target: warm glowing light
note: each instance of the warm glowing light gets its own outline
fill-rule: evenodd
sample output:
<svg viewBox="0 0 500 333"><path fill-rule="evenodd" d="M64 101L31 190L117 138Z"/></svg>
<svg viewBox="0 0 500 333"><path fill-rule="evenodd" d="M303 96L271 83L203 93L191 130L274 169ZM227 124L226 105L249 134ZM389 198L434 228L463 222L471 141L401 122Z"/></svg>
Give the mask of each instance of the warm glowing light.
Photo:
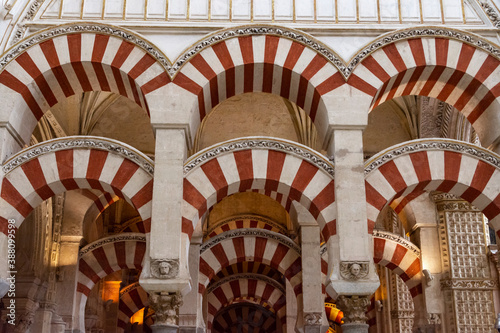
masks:
<svg viewBox="0 0 500 333"><path fill-rule="evenodd" d="M145 308L143 308L138 311L130 318L130 322L133 324L137 323L138 325L142 325L143 323L144 316L144 312Z"/></svg>
<svg viewBox="0 0 500 333"><path fill-rule="evenodd" d="M119 299L120 281L105 281L102 296L103 301L106 302L111 301L114 303L119 301Z"/></svg>

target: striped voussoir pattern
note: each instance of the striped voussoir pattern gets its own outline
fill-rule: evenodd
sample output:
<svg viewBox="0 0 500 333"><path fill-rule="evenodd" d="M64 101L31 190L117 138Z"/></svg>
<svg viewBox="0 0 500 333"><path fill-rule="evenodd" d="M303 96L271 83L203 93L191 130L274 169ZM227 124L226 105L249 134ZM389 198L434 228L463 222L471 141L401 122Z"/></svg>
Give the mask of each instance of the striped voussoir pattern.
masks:
<svg viewBox="0 0 500 333"><path fill-rule="evenodd" d="M135 313L149 305L148 293L136 282L134 285L123 288L128 290L126 293L120 294L118 310L117 323L117 333L125 332L130 319Z"/></svg>
<svg viewBox="0 0 500 333"><path fill-rule="evenodd" d="M264 218L259 216L242 216L228 219L216 225L209 230L204 240L214 237L223 232L231 230L251 228L264 229L283 234L288 236L288 234L285 226L273 221Z"/></svg>
<svg viewBox="0 0 500 333"><path fill-rule="evenodd" d="M86 149L72 148L63 150L45 152L32 159L23 162L19 164L5 175L2 181L0 196L0 228L5 234L8 219L15 219L18 227L35 206L45 200L57 194L76 189L92 189L118 196L124 199L137 209L149 232L151 212L152 189L153 177L134 161L110 151L95 149ZM50 145L52 140L43 144Z"/></svg>
<svg viewBox="0 0 500 333"><path fill-rule="evenodd" d="M357 85L362 90L374 96L372 109L384 102L399 96L410 95L420 95L432 97L448 103L462 112L473 125L477 122L485 125L491 122L499 124L496 114L500 92L500 84L498 80L500 73L500 61L483 50L459 41L442 38L423 37L405 40L390 44L374 52L363 60L352 73L361 83Z"/></svg>
<svg viewBox="0 0 500 333"><path fill-rule="evenodd" d="M142 262L146 249L146 242L143 234L126 233L128 234L115 235L103 238L82 248L78 263L77 286L77 291L87 297L92 288L99 280L108 275L123 269L142 269Z"/></svg>
<svg viewBox="0 0 500 333"><path fill-rule="evenodd" d="M244 303L237 303L222 309L215 319L212 327L207 327L207 331L216 332L221 332L236 333L240 332L257 333L270 333L272 332L279 333L283 332L283 327L277 324L277 319L274 313L256 302L251 304L248 300Z"/></svg>
<svg viewBox="0 0 500 333"><path fill-rule="evenodd" d="M277 270L289 280L297 296L302 294L301 258L299 253L295 250L272 238L257 236L248 234L244 236L228 237L212 245L201 253L199 268L199 283L198 290L200 294L204 293L209 283L216 274L223 269L235 263L244 262L257 262L265 264Z"/></svg>
<svg viewBox="0 0 500 333"><path fill-rule="evenodd" d="M373 236L374 248L374 261L375 263L388 268L393 271L406 283L413 298L414 298L422 294L422 278L420 256L412 250L409 246L405 246L405 242L396 242L396 241L381 237Z"/></svg>
<svg viewBox="0 0 500 333"><path fill-rule="evenodd" d="M63 35L35 44L8 63L0 75L0 85L20 95L19 102L25 106L23 114L13 125L17 132L30 135L35 125L47 110L59 102L71 96L82 92L95 91L109 91L131 99L149 113L145 95L171 82L163 67L154 58L141 48L127 41L117 37L107 35L91 33L75 33ZM27 130L26 124L31 124Z"/></svg>
<svg viewBox="0 0 500 333"><path fill-rule="evenodd" d="M336 211L334 193L334 181L332 176L323 170L298 156L269 148L270 149L250 149L226 152L216 156L208 158L205 162L196 166L185 175L184 182L184 197L182 231L190 237L202 217L211 207L224 198L234 193L250 191L261 191L265 194L272 191L291 200L297 201L304 205L318 221L325 240L336 233Z"/></svg>
<svg viewBox="0 0 500 333"><path fill-rule="evenodd" d="M246 301L251 298L259 300L268 305L271 310L277 315L277 318L285 320L286 324L286 295L276 287L264 281L253 278L242 278L227 282L214 289L208 296L208 318L209 326L218 312L225 307L243 299Z"/></svg>
<svg viewBox="0 0 500 333"><path fill-rule="evenodd" d="M200 122L211 109L224 100L238 94L250 92L264 92L276 94L288 99L304 109L322 133L326 111L322 96L345 84L344 78L334 65L329 62L325 57L316 51L292 40L275 36L266 35L229 38L204 49L185 64L175 78L173 82L197 96L198 100L197 106Z"/></svg>
<svg viewBox="0 0 500 333"><path fill-rule="evenodd" d="M400 213L406 204L426 191L439 191L449 193L468 201L480 210L491 220L500 215L500 170L490 162L500 159L496 155L479 147L471 146L452 140L442 140L436 141L439 149L413 149L420 144L426 144L426 140L415 140L382 152L369 161L367 165L379 164L377 167L367 171L365 185L366 189L368 221L372 228L381 210L395 199L400 198L395 209L396 213ZM406 153L396 154L392 152L406 150ZM495 230L499 231L500 225L495 225ZM475 151L477 154L469 154L468 151Z"/></svg>

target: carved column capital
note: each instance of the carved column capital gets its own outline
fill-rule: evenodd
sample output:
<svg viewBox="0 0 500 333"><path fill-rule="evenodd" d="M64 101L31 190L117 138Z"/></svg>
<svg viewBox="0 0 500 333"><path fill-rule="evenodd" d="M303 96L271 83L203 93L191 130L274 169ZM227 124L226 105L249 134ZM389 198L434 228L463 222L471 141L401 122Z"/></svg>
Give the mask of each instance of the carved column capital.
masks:
<svg viewBox="0 0 500 333"><path fill-rule="evenodd" d="M183 304L182 296L178 293L165 293L151 293L149 297L149 302L150 306L155 312L155 325L163 325L176 326L179 318L178 313L179 307Z"/></svg>
<svg viewBox="0 0 500 333"><path fill-rule="evenodd" d="M365 296L346 296L342 295L337 298L336 304L343 311L344 315L344 322L347 324L365 324L367 319L365 314L367 307L370 303L370 299Z"/></svg>
<svg viewBox="0 0 500 333"><path fill-rule="evenodd" d="M320 326L322 322L322 314L318 312L313 312L315 313L305 313L304 316L304 321L306 325L311 326Z"/></svg>

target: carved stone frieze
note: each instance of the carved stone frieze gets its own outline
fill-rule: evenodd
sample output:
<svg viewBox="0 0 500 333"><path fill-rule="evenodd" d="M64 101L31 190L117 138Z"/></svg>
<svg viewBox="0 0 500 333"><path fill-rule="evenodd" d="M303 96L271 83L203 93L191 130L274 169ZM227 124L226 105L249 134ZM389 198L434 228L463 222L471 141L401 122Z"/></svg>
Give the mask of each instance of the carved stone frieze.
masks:
<svg viewBox="0 0 500 333"><path fill-rule="evenodd" d="M253 149L264 149L280 151L297 156L306 160L324 171L333 177L334 175L334 168L330 161L327 158L305 146L296 143L274 140L270 138L254 138L248 139L235 140L223 143L213 148L209 148L198 153L188 160L184 166L184 175L188 174L193 169L199 165L204 163L208 160L220 155L234 151Z"/></svg>
<svg viewBox="0 0 500 333"><path fill-rule="evenodd" d="M178 311L179 307L183 304L182 296L177 293L151 293L149 296L149 305L155 312L154 317L156 326L168 325L173 326L177 326L179 316L178 315Z"/></svg>
<svg viewBox="0 0 500 333"><path fill-rule="evenodd" d="M499 14L495 9L494 7L490 5L488 1L481 1L480 4L483 9L492 23L496 28L500 29L500 18Z"/></svg>
<svg viewBox="0 0 500 333"><path fill-rule="evenodd" d="M489 290L493 290L498 288L498 282L494 280L466 280L450 279L441 280L441 287L444 289L476 289Z"/></svg>
<svg viewBox="0 0 500 333"><path fill-rule="evenodd" d="M436 207L438 211L467 211L465 212L472 211L479 211L476 207L469 203L464 201L459 201L461 202L451 202L437 203Z"/></svg>
<svg viewBox="0 0 500 333"><path fill-rule="evenodd" d="M71 136L58 139L50 140L25 149L12 157L2 167L4 173L7 174L15 168L33 159L45 154L68 149L95 149L107 151L121 156L135 163L152 176L154 173L154 163L147 157L138 151L131 147L112 139L89 136Z"/></svg>
<svg viewBox="0 0 500 333"><path fill-rule="evenodd" d="M437 203L441 201L459 200L463 200L458 197L452 194L444 192L431 192L429 195L430 199L434 202Z"/></svg>
<svg viewBox="0 0 500 333"><path fill-rule="evenodd" d="M437 313L429 313L428 312L427 317L428 324L433 325L441 325L441 314Z"/></svg>
<svg viewBox="0 0 500 333"><path fill-rule="evenodd" d="M36 0L34 1L33 1L28 10L24 16L17 25L17 28L9 45L13 45L23 38L24 35L27 29L27 26L23 22L32 20L38 10L45 0Z"/></svg>
<svg viewBox="0 0 500 333"><path fill-rule="evenodd" d="M474 145L455 140L447 139L420 139L418 140L414 140L384 151L374 156L366 163L365 170L365 174L368 174L381 166L397 157L421 151L451 151L475 157L497 168L500 168L500 158L495 154L490 151Z"/></svg>
<svg viewBox="0 0 500 333"><path fill-rule="evenodd" d="M124 233L126 234L115 235L104 238L92 243L87 245L81 249L79 255L80 257L85 254L93 250L106 244L121 241L135 241L146 242L146 238L144 234L134 233Z"/></svg>
<svg viewBox="0 0 500 333"><path fill-rule="evenodd" d="M260 221L265 223L281 231L279 232L288 236L289 236L289 232L283 226L283 225L273 221L273 220L265 218L261 216L255 215L237 215L237 216L222 220L222 221L218 222L210 227L205 233L205 235L209 235L216 229L232 221L239 220L251 220Z"/></svg>
<svg viewBox="0 0 500 333"><path fill-rule="evenodd" d="M174 278L178 275L179 271L179 260L167 259L156 259L151 261L151 273L153 277L161 279L167 279Z"/></svg>
<svg viewBox="0 0 500 333"><path fill-rule="evenodd" d="M203 243L200 249L200 253L201 253L225 240L240 237L262 237L275 240L300 254L301 250L299 246L289 238L281 234L271 231L263 229L255 229L248 228L244 229L229 230L214 237Z"/></svg>
<svg viewBox="0 0 500 333"><path fill-rule="evenodd" d="M410 241L396 234L390 232L374 229L373 232L373 237L375 237L390 240L395 242L401 245L415 253L418 256L420 256L420 249L414 244Z"/></svg>
<svg viewBox="0 0 500 333"><path fill-rule="evenodd" d="M319 313L306 313L304 316L304 320L307 326L320 326L322 321L322 314L318 312Z"/></svg>
<svg viewBox="0 0 500 333"><path fill-rule="evenodd" d="M340 263L340 273L341 277L347 280L357 280L361 279L366 278L369 272L369 262L348 262L344 261Z"/></svg>
<svg viewBox="0 0 500 333"><path fill-rule="evenodd" d="M370 299L368 297L358 296L346 296L342 295L337 298L336 303L339 309L342 309L344 316L344 323L357 323L362 324L366 323L366 313L367 307L370 303Z"/></svg>

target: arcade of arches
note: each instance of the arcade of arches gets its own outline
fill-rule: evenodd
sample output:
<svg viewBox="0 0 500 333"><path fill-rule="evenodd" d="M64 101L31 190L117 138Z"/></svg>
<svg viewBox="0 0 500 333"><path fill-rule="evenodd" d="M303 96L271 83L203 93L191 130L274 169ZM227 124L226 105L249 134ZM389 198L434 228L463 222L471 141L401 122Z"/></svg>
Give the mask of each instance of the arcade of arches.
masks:
<svg viewBox="0 0 500 333"><path fill-rule="evenodd" d="M0 7L0 309L0 332L135 332L345 332L493 332L500 307L499 281L500 257L496 244L500 229L500 0L402 0L288 1L190 0L124 1L5 0Z"/></svg>

